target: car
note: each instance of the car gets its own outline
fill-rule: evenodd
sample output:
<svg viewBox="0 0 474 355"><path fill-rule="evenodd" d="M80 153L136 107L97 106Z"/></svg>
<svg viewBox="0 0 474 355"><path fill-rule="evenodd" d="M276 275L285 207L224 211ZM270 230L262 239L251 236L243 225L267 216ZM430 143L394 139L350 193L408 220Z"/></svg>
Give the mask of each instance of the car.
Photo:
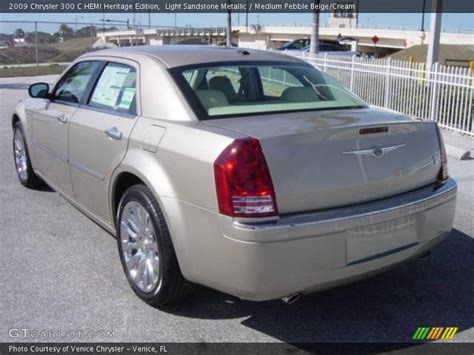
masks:
<svg viewBox="0 0 474 355"><path fill-rule="evenodd" d="M359 52L350 51L349 47L340 43L339 41L333 40L320 40L318 49L318 53L324 55L351 56L360 56ZM311 41L307 39L298 39L287 43L281 47L275 49L273 50L281 51L286 54L296 56L305 56L309 54Z"/></svg>
<svg viewBox="0 0 474 355"><path fill-rule="evenodd" d="M29 96L17 105L12 116L14 158L20 183L31 189L44 182L103 228L116 236L118 252L126 277L133 291L144 301L157 308L182 301L198 283L247 300L261 301L281 298L290 304L301 295L345 284L383 271L426 253L450 233L454 217L457 185L448 175L446 154L440 130L435 123L372 108L329 76L302 60L275 52L199 46L168 46L119 47L80 56L51 87L45 82L29 86Z"/></svg>
<svg viewBox="0 0 474 355"><path fill-rule="evenodd" d="M284 44L280 47L276 48L273 49L276 50L285 51L288 50L301 50L306 47L310 45L310 39L295 39Z"/></svg>

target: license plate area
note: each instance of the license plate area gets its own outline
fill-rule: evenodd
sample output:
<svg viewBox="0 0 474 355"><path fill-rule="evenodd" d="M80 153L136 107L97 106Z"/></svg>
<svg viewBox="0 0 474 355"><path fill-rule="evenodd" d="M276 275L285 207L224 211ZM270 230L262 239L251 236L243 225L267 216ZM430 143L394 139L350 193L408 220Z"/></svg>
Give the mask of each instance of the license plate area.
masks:
<svg viewBox="0 0 474 355"><path fill-rule="evenodd" d="M355 229L348 231L351 235L346 239L347 261L348 265L365 262L392 254L403 250L419 243L417 235L416 224L416 215L411 215L406 217Z"/></svg>

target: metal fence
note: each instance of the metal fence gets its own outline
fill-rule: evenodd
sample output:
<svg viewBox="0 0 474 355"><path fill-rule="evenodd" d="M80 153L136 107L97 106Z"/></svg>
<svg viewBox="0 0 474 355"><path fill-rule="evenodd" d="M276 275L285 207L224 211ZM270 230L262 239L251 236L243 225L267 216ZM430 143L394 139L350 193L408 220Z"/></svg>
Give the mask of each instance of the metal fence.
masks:
<svg viewBox="0 0 474 355"><path fill-rule="evenodd" d="M395 111L423 119L437 122L443 127L466 134L474 136L473 113L474 78L473 69L435 64L429 71L423 63L412 63L405 61L397 61L390 58L384 59L378 59L327 55L312 58L306 57L302 58L331 75L342 84L368 103L374 106Z"/></svg>

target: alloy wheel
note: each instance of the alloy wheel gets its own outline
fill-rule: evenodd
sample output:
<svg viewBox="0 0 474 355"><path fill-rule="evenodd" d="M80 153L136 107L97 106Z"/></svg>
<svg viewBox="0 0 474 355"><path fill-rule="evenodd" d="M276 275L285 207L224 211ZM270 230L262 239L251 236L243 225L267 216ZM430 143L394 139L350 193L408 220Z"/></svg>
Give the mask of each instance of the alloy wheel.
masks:
<svg viewBox="0 0 474 355"><path fill-rule="evenodd" d="M160 276L160 264L157 239L155 231L149 214L145 208L139 203L135 201L130 201L124 206L121 217L120 224L120 228L121 248L127 271L130 279L141 291L146 293L154 290L159 282Z"/></svg>

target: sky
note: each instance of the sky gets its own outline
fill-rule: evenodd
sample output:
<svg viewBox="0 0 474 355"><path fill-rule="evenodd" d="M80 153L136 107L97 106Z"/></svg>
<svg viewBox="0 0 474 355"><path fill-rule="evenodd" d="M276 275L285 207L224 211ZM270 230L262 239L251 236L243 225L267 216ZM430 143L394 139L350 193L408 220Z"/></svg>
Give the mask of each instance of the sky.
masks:
<svg viewBox="0 0 474 355"><path fill-rule="evenodd" d="M99 13L65 14L8 14L0 13L0 20L16 21L13 23L0 23L0 32L7 33L13 32L16 28L21 27L26 31L33 31L34 24L22 24L20 20L28 20L66 22L93 22L100 23L104 15ZM405 29L416 30L420 29L422 14L380 14L359 14L359 24L365 27L388 26L395 28L405 27ZM297 26L311 26L311 14L286 13L284 14L249 14L249 24ZM178 26L190 25L199 26L226 26L226 13L203 14L176 14L176 21ZM474 34L474 14L450 14L443 14L442 25L443 30L451 32L463 31ZM150 14L151 25L168 26L174 26L175 14ZM131 24L133 20L133 14L111 14L105 14L105 19L118 20L124 20L128 17ZM245 25L245 14L238 14L234 13L232 17L233 25ZM136 24L141 23L145 28L148 24L148 13L136 14ZM56 32L58 24L41 24L38 29L47 32ZM425 28L429 30L430 14L425 14ZM321 21L322 26L326 23L329 14L321 14Z"/></svg>

